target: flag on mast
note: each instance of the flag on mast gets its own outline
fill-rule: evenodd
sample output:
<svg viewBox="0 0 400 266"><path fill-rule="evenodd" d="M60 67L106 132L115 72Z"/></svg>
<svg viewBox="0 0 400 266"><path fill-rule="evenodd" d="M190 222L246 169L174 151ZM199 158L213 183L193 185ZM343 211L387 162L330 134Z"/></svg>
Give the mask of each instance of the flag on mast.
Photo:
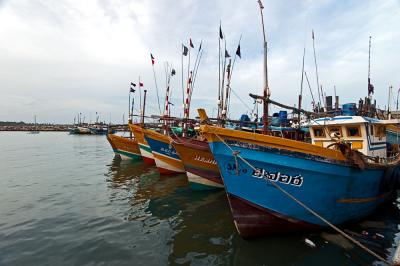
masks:
<svg viewBox="0 0 400 266"><path fill-rule="evenodd" d="M228 52L229 51L225 50L225 58L230 58L231 57Z"/></svg>
<svg viewBox="0 0 400 266"><path fill-rule="evenodd" d="M131 81L131 86L137 87L136 86L136 84L132 82Z"/></svg>
<svg viewBox="0 0 400 266"><path fill-rule="evenodd" d="M135 89L131 88L130 87L130 92L134 93L135 91Z"/></svg>
<svg viewBox="0 0 400 266"><path fill-rule="evenodd" d="M223 39L223 35L221 27L221 26L220 24L219 31L219 35L220 39Z"/></svg>
<svg viewBox="0 0 400 266"><path fill-rule="evenodd" d="M143 87L144 85L141 81L139 84L139 87Z"/></svg>
<svg viewBox="0 0 400 266"><path fill-rule="evenodd" d="M240 44L239 44L236 51L236 55L240 57L238 58L241 58L241 55Z"/></svg>
<svg viewBox="0 0 400 266"><path fill-rule="evenodd" d="M190 40L190 42L189 43L191 48L195 48L194 47L191 37Z"/></svg>
<svg viewBox="0 0 400 266"><path fill-rule="evenodd" d="M188 52L188 47L186 47L186 46L182 44L183 48L183 55L186 56L187 56Z"/></svg>
<svg viewBox="0 0 400 266"><path fill-rule="evenodd" d="M156 64L155 63L155 59L153 55L151 54L153 53L150 53L151 57L152 65Z"/></svg>

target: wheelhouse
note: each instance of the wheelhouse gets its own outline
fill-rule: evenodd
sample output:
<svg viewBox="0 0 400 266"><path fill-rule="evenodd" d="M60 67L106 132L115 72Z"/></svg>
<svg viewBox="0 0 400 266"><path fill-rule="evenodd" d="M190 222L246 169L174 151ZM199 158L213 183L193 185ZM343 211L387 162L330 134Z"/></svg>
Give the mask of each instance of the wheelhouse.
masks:
<svg viewBox="0 0 400 266"><path fill-rule="evenodd" d="M351 148L357 150L365 155L372 157L387 158L387 153L386 126L390 124L394 124L398 121L390 120L381 120L358 116L337 116L333 117L319 118L311 121L310 126L310 135L312 144L324 147L330 147L335 148L338 146L330 145L339 142L345 142L350 145Z"/></svg>

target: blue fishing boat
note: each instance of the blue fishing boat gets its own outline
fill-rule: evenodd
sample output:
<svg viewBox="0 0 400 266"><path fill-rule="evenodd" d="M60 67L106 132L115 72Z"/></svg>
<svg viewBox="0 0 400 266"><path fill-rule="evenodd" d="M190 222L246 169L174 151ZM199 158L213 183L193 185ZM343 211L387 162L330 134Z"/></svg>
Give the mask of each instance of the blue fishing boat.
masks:
<svg viewBox="0 0 400 266"><path fill-rule="evenodd" d="M291 195L333 224L340 224L359 219L368 215L381 203L390 197L395 190L400 170L399 166L400 158L399 153L387 154L385 127L393 122L357 116L337 116L339 117L315 119L310 125L310 129L312 144L268 135L237 131L206 125L201 126L201 130L209 142L210 147L221 172L237 229L242 236L247 237L309 229L327 226L322 220L312 214L287 195Z"/></svg>

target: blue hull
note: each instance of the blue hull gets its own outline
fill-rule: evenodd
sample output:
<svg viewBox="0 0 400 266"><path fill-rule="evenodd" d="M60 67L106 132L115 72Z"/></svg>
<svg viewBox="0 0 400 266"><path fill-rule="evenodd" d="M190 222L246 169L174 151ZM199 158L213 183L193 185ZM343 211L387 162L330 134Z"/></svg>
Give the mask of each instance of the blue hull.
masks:
<svg viewBox="0 0 400 266"><path fill-rule="evenodd" d="M246 211L250 213L255 209L287 221L312 227L327 226L320 220L314 216L271 184L273 182L304 203L333 224L340 224L367 216L381 203L388 197L393 189L392 184L387 180L394 180L399 168L389 170L379 169L368 169L362 170L342 163L329 161L319 158L312 158L306 154L285 152L281 150L268 148L254 145L250 148L245 145L232 146L233 150L240 151L240 155L259 170L255 171L239 159L235 162L232 152L226 145L220 142L211 142L210 147L220 169L228 196L233 197L242 201L240 209L236 209L231 201L231 207L235 220L236 227L240 227L243 219L247 222L246 227L259 226L259 219L253 220L246 218ZM277 223L266 223L272 227ZM273 231L273 227L269 229L265 232ZM235 218L235 213L240 215Z"/></svg>

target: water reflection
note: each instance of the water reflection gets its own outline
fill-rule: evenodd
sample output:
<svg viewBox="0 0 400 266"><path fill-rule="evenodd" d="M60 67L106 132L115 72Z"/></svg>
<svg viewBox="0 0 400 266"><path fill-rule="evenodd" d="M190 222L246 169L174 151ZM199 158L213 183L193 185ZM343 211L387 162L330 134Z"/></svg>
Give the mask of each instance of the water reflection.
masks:
<svg viewBox="0 0 400 266"><path fill-rule="evenodd" d="M321 265L321 261L326 265L364 265L373 263L374 259L363 251L332 231L285 235L253 240L244 240L236 232L224 191L203 192L193 191L189 188L186 175L160 176L155 167L150 167L139 162L135 163L121 160L115 158L109 166L108 179L111 202L118 199L128 210L124 212L127 222L138 223L139 227L131 236L140 239L143 234L146 238L156 242L165 253L158 254L162 263L175 264L212 265L218 264L237 265ZM400 218L399 210L397 204L386 204L366 220L356 224L345 226L345 231L374 251L385 257L391 257L399 240L398 229ZM138 240L136 245L142 246L144 250L151 248L146 240ZM317 247L310 247L305 242L306 238L311 240Z"/></svg>

